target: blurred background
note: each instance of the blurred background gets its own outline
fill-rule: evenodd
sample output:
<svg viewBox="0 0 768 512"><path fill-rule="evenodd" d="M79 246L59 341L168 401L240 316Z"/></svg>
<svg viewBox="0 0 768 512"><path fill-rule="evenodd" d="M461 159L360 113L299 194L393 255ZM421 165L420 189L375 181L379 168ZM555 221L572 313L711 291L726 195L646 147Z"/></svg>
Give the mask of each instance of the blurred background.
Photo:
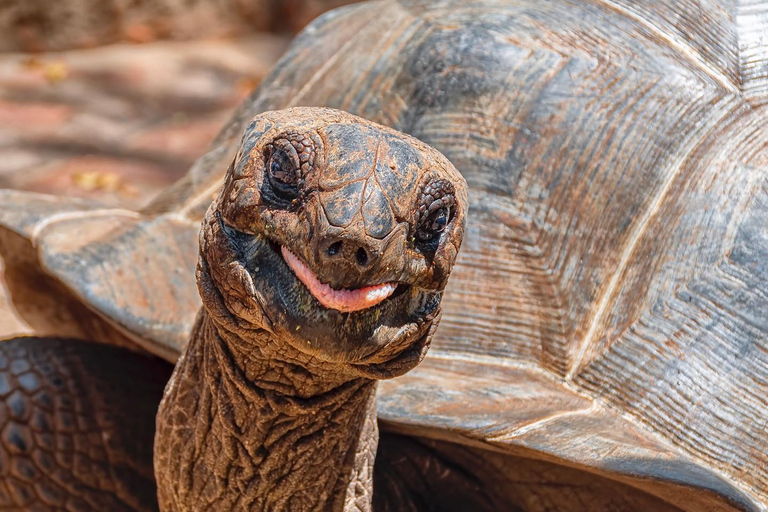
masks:
<svg viewBox="0 0 768 512"><path fill-rule="evenodd" d="M92 198L110 206L137 208L184 174L194 160L201 155L237 105L247 97L282 54L292 37L320 13L353 1L345 0L11 0L0 3L0 187ZM2 264L0 260L0 339L31 331L15 314L2 284Z"/></svg>

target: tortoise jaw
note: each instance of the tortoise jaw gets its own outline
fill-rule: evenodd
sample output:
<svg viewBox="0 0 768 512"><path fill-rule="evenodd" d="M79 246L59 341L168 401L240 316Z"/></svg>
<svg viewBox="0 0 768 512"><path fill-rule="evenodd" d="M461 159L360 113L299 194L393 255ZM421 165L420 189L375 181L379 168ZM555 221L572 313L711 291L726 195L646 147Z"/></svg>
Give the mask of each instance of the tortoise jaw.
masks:
<svg viewBox="0 0 768 512"><path fill-rule="evenodd" d="M305 285L310 292L324 307L342 312L351 312L363 310L376 305L390 297L398 287L397 283L391 282L351 289L334 289L329 285L321 282L311 269L292 252L284 246L280 246L281 253L285 261L299 280Z"/></svg>
<svg viewBox="0 0 768 512"><path fill-rule="evenodd" d="M233 249L239 255L238 259L243 270L248 274L246 279L248 290L251 295L255 295L256 291L254 280L255 274L259 272L258 255L261 247L273 253L276 258L284 263L286 269L300 285L304 286L311 296L319 303L320 309L330 310L336 313L357 313L395 299L406 293L411 286L405 283L389 282L363 286L351 289L337 289L320 281L316 274L287 247L265 235L261 235L246 233L228 225L217 211L218 222L222 231ZM254 243L258 237L262 242Z"/></svg>
<svg viewBox="0 0 768 512"><path fill-rule="evenodd" d="M305 352L327 361L346 364L360 375L377 374L393 376L403 372L390 367L390 363L403 368L412 367L426 348L421 331L425 324L430 324L439 308L441 293L427 291L408 283L392 283L388 286L374 287L379 296L369 300L372 305L351 311L343 311L324 305L292 268L279 240L265 234L244 232L230 225L218 214L215 222L227 248L226 268L221 274L228 281L221 286L227 292L220 296L226 301L232 300L234 307L229 308L234 317L251 322L250 308L268 313L268 324L258 326L282 337L282 340ZM221 252L215 260L223 261Z"/></svg>

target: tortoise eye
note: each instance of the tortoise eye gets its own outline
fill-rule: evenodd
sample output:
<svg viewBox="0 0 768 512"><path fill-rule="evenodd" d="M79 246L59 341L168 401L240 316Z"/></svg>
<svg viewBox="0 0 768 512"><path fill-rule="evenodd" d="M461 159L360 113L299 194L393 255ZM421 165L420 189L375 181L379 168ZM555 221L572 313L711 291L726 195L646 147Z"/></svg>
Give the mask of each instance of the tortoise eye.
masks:
<svg viewBox="0 0 768 512"><path fill-rule="evenodd" d="M419 214L413 239L421 246L420 250L433 253L437 248L441 235L446 229L450 223L454 213L455 202L454 189L452 184L446 180L436 180L428 183L423 187L420 200Z"/></svg>
<svg viewBox="0 0 768 512"><path fill-rule="evenodd" d="M450 219L451 209L447 205L436 210L429 215L421 225L417 231L416 235L418 240L426 242L426 241L430 241L439 236L445 229Z"/></svg>
<svg viewBox="0 0 768 512"><path fill-rule="evenodd" d="M294 168L289 156L283 149L277 149L271 156L269 164L269 170L273 179L284 185L293 185L297 183L298 179L296 170Z"/></svg>
<svg viewBox="0 0 768 512"><path fill-rule="evenodd" d="M299 173L298 156L291 144L287 144L282 147L275 147L271 152L267 165L267 172L270 184L275 195L281 199L290 201L298 197L299 193L298 187L299 179Z"/></svg>

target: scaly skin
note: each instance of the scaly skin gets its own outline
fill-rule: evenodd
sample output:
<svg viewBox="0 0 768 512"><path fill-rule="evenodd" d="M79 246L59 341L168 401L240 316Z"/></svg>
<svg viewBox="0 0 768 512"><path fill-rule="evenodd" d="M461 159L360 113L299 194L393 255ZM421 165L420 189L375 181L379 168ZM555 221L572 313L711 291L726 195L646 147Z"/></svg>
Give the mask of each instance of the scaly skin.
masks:
<svg viewBox="0 0 768 512"><path fill-rule="evenodd" d="M375 381L358 377L344 382L330 375L333 369L294 352L290 361L267 336L259 337L256 347L236 334L220 331L208 315L202 312L194 331L193 344L179 363L159 416L155 453L156 465L165 469L159 473L159 499L163 510L370 510L373 465L378 437L375 403Z"/></svg>
<svg viewBox="0 0 768 512"><path fill-rule="evenodd" d="M152 420L164 386L171 371L171 365L163 361L115 347L72 340L18 338L0 342L0 511L83 511L148 512L157 510L151 455L153 435Z"/></svg>
<svg viewBox="0 0 768 512"><path fill-rule="evenodd" d="M188 347L177 365L158 412L155 448L155 465L161 510L370 511L373 493L372 472L378 438L375 400L376 380L401 375L423 359L440 317L440 300L463 236L466 189L462 178L443 156L415 139L341 112L327 109L299 108L259 115L249 126L221 193L203 220L197 277L203 305ZM280 245L297 255L322 283L349 289L398 282L397 292L382 302L347 314L323 306L281 256ZM274 155L278 147L286 148L286 154Z"/></svg>

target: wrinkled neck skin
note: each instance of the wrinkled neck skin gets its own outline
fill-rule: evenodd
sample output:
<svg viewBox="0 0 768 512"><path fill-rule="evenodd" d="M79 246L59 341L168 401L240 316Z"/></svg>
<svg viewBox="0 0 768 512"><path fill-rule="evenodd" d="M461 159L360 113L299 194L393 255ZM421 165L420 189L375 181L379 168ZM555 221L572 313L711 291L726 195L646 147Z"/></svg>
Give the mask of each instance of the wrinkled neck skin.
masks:
<svg viewBox="0 0 768 512"><path fill-rule="evenodd" d="M155 457L161 511L222 510L328 511L370 511L372 495L372 472L378 440L376 420L376 382L359 376L340 374L334 365L309 356L277 340L265 329L248 330L247 335L218 321L203 309L198 317L189 345L177 365L158 412Z"/></svg>

